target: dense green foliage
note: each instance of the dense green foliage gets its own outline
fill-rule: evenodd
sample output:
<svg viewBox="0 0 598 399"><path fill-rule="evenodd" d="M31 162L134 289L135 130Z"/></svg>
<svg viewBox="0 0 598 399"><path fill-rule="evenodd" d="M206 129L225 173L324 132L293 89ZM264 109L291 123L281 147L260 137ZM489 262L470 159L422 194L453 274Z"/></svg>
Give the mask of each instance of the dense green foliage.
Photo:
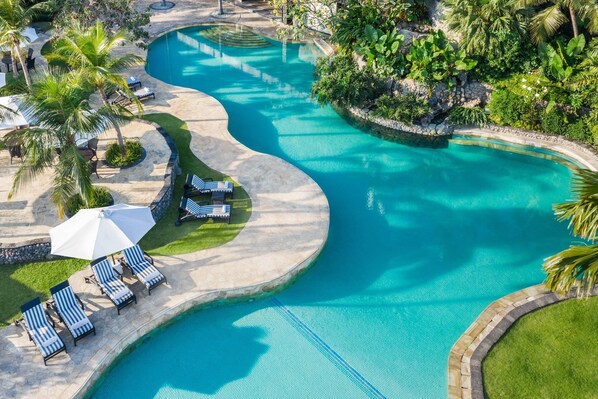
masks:
<svg viewBox="0 0 598 399"><path fill-rule="evenodd" d="M107 165L114 167L126 167L132 165L141 160L143 153L143 148L141 144L138 140L125 140L125 155L121 153L118 143L112 143L107 146L105 154Z"/></svg>
<svg viewBox="0 0 598 399"><path fill-rule="evenodd" d="M397 33L396 28L385 32L368 24L365 29L365 36L359 43L356 52L364 57L368 66L372 69L374 73L381 77L398 77L402 76L405 68L405 60L404 55L398 51L402 45L404 40L404 36Z"/></svg>
<svg viewBox="0 0 598 399"><path fill-rule="evenodd" d="M114 203L113 199L109 191L102 187L94 187L87 203L85 203L79 194L72 196L68 201L66 207L66 211L68 215L74 215L81 209L96 208L108 206Z"/></svg>
<svg viewBox="0 0 598 399"><path fill-rule="evenodd" d="M376 100L376 104L377 108L373 111L375 116L377 116L402 122L407 124L411 124L416 121L420 120L424 117L430 114L432 110L427 100L419 97L414 94L408 94L403 96L399 95L392 96L384 95L380 97Z"/></svg>
<svg viewBox="0 0 598 399"><path fill-rule="evenodd" d="M598 328L598 298L591 298L587 300L570 300L544 308L522 317L513 326L490 351L482 366L485 393L489 399L511 398L526 399L534 399L591 398L595 397L598 378L595 366L598 362L598 353L595 349L596 335Z"/></svg>
<svg viewBox="0 0 598 399"><path fill-rule="evenodd" d="M425 84L431 87L439 83L446 83L450 88L456 84L458 74L463 71L470 71L478 62L467 57L464 50L456 51L452 44L447 40L443 31L439 30L419 40L413 39L413 44L406 58L410 63L408 77Z"/></svg>
<svg viewBox="0 0 598 399"><path fill-rule="evenodd" d="M376 98L383 92L385 87L383 82L372 73L366 69L360 69L350 55L346 55L341 54L331 57L325 57L318 60L315 73L316 79L312 87L312 95L320 104L335 103L346 106L354 105L355 106L361 105L368 101Z"/></svg>
<svg viewBox="0 0 598 399"><path fill-rule="evenodd" d="M59 29L64 30L68 29L71 25L73 21L77 21L83 28L88 28L94 26L99 20L105 27L117 27L117 29L125 29L128 33L129 39L136 41L147 39L149 36L144 27L150 23L150 15L148 11L137 11L133 6L134 2L131 0L103 0L99 1L89 0L53 0L54 6L56 13L54 23Z"/></svg>
<svg viewBox="0 0 598 399"><path fill-rule="evenodd" d="M453 124L471 125L482 126L486 125L489 121L489 117L487 112L483 109L479 107L467 107L457 106L452 109L448 118L448 121Z"/></svg>

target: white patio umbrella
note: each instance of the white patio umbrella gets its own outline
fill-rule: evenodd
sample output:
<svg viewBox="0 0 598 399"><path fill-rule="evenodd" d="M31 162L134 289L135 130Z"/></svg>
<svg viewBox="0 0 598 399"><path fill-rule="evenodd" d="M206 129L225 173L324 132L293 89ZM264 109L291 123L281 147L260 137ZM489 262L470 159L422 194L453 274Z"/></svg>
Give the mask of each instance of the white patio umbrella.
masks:
<svg viewBox="0 0 598 399"><path fill-rule="evenodd" d="M4 97L0 97L0 104L4 107L12 109L16 113L7 115L4 119L0 120L0 130L12 129L29 125L28 120L18 108L19 106L19 101L17 96L6 96Z"/></svg>
<svg viewBox="0 0 598 399"><path fill-rule="evenodd" d="M6 84L6 73L0 73L0 88L5 86Z"/></svg>
<svg viewBox="0 0 598 399"><path fill-rule="evenodd" d="M51 254L91 260L114 253L134 245L155 225L150 209L146 207L141 207L124 204L119 204L108 207L88 209L83 209L70 219L50 230L51 244Z"/></svg>

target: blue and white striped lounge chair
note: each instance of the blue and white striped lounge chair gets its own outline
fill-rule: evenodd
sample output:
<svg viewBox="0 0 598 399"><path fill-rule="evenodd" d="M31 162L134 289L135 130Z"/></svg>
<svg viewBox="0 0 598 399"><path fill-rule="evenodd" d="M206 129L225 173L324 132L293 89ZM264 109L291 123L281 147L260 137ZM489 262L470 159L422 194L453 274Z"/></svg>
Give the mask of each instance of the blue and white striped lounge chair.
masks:
<svg viewBox="0 0 598 399"><path fill-rule="evenodd" d="M137 303L136 297L133 293L116 274L109 261L106 257L102 257L93 261L91 264L94 275L98 285L103 293L107 295L117 308L117 313L120 314L120 310L131 303Z"/></svg>
<svg viewBox="0 0 598 399"><path fill-rule="evenodd" d="M39 298L36 298L21 306L21 311L23 315L25 329L29 337L30 341L32 340L42 354L45 366L47 364L47 360L55 356L59 353L63 351L67 352L65 344L54 329L54 322L46 314L42 306Z"/></svg>
<svg viewBox="0 0 598 399"><path fill-rule="evenodd" d="M193 174L188 174L184 188L186 197L194 196L202 194L210 194L214 192L222 192L226 194L230 194L232 199L234 187L233 183L228 181L214 181L210 178L205 178L203 179Z"/></svg>
<svg viewBox="0 0 598 399"><path fill-rule="evenodd" d="M142 250L137 244L135 246L128 248L123 251L123 265L130 269L131 273L137 277L141 283L145 285L148 290L148 294L151 295L151 290L162 283L167 283L167 279L154 265L153 258L144 252Z"/></svg>
<svg viewBox="0 0 598 399"><path fill-rule="evenodd" d="M62 321L66 326L73 338L75 346L77 341L90 334L96 334L95 328L85 313L83 304L77 295L73 291L67 280L49 289L53 299L52 307Z"/></svg>
<svg viewBox="0 0 598 399"><path fill-rule="evenodd" d="M183 222L189 220L198 220L211 218L214 219L226 219L228 224L230 223L231 209L231 205L209 205L202 203L198 204L189 198L183 197L179 207L179 215L178 219L174 224L178 226Z"/></svg>

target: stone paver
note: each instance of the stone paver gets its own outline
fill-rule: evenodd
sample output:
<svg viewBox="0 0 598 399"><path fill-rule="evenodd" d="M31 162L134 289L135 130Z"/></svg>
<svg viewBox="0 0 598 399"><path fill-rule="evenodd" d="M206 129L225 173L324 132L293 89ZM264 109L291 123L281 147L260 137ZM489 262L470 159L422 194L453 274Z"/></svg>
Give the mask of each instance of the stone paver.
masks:
<svg viewBox="0 0 598 399"><path fill-rule="evenodd" d="M71 339L59 323L58 328L69 349L68 355L61 354L44 366L37 351L18 327L10 326L0 331L0 371L3 383L1 397L20 397L81 397L117 355L135 340L176 315L200 303L268 292L285 283L313 262L323 248L328 235L329 219L328 202L318 185L307 175L280 159L251 151L236 141L227 131L228 118L225 110L215 99L194 90L166 85L151 78L139 68L131 72L140 77L143 83L156 89L157 99L148 103L146 109L150 112L167 112L185 120L192 134L191 148L198 157L211 167L229 175L243 186L252 199L252 215L246 226L234 240L222 246L186 255L156 258L157 265L168 278L169 285L158 287L148 298L139 283L129 278L125 279L138 295L138 304L129 306L118 316L112 304L92 285L85 284L82 278L90 273L89 267L69 279L75 291L80 294L97 329L97 336L86 337L74 348ZM209 14L215 10L215 3L207 7L201 2L179 1L174 11L152 17L152 32L165 31L175 27L210 20ZM242 20L250 25L252 18L259 29L271 29L271 22L249 15ZM128 47L121 51L141 51Z"/></svg>
<svg viewBox="0 0 598 399"><path fill-rule="evenodd" d="M23 187L10 201L7 197L12 184L12 180L20 163L20 159L14 159L11 165L8 151L0 151L0 226L0 243L18 243L33 239L48 237L49 229L61 223L58 218L56 209L50 198L52 171L48 171ZM130 139L139 139L146 151L146 157L143 162L133 167L124 169L111 168L101 162L98 165L98 177L92 173L92 182L97 186L104 187L110 191L116 203L127 203L132 205L149 206L163 187L166 168L171 152L164 138L156 132L156 128L150 124L134 121L123 127L123 137ZM116 132L112 129L99 136L98 153L99 160L103 160L106 145L116 141Z"/></svg>

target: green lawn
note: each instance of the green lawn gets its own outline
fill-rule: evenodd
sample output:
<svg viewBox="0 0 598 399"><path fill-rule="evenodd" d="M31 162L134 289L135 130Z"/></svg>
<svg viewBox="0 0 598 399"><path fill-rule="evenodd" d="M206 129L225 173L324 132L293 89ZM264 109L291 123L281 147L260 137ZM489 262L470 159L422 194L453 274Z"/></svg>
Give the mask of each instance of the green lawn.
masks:
<svg viewBox="0 0 598 399"><path fill-rule="evenodd" d="M10 324L14 320L21 317L19 309L21 305L37 296L44 300L49 297L49 288L64 280L77 271L85 267L89 262L77 259L62 260L39 262L17 265L0 265L0 327L4 327Z"/></svg>
<svg viewBox="0 0 598 399"><path fill-rule="evenodd" d="M585 300L568 300L545 308L525 316L518 320L502 339L493 347L483 363L483 375L486 394L490 399L507 398L541 398L545 399L578 398L598 398L598 296Z"/></svg>
<svg viewBox="0 0 598 399"><path fill-rule="evenodd" d="M174 140L179 152L180 166L183 172L176 180L172 202L165 215L143 239L139 244L152 255L173 255L187 253L218 246L232 240L241 231L251 214L251 201L245 190L235 182L234 199L226 202L232 204L231 223L207 221L189 221L176 228L174 223L178 216L178 205L183 192L183 188L187 170L203 177L211 177L215 180L230 179L220 173L209 168L194 156L189 148L190 134L184 122L168 114L152 114L143 117L162 126ZM0 266L0 328L20 317L19 306L38 295L43 300L49 296L49 288L64 280L77 271L85 267L90 262L74 259L61 260L6 266ZM195 198L198 200L209 199L209 196Z"/></svg>

